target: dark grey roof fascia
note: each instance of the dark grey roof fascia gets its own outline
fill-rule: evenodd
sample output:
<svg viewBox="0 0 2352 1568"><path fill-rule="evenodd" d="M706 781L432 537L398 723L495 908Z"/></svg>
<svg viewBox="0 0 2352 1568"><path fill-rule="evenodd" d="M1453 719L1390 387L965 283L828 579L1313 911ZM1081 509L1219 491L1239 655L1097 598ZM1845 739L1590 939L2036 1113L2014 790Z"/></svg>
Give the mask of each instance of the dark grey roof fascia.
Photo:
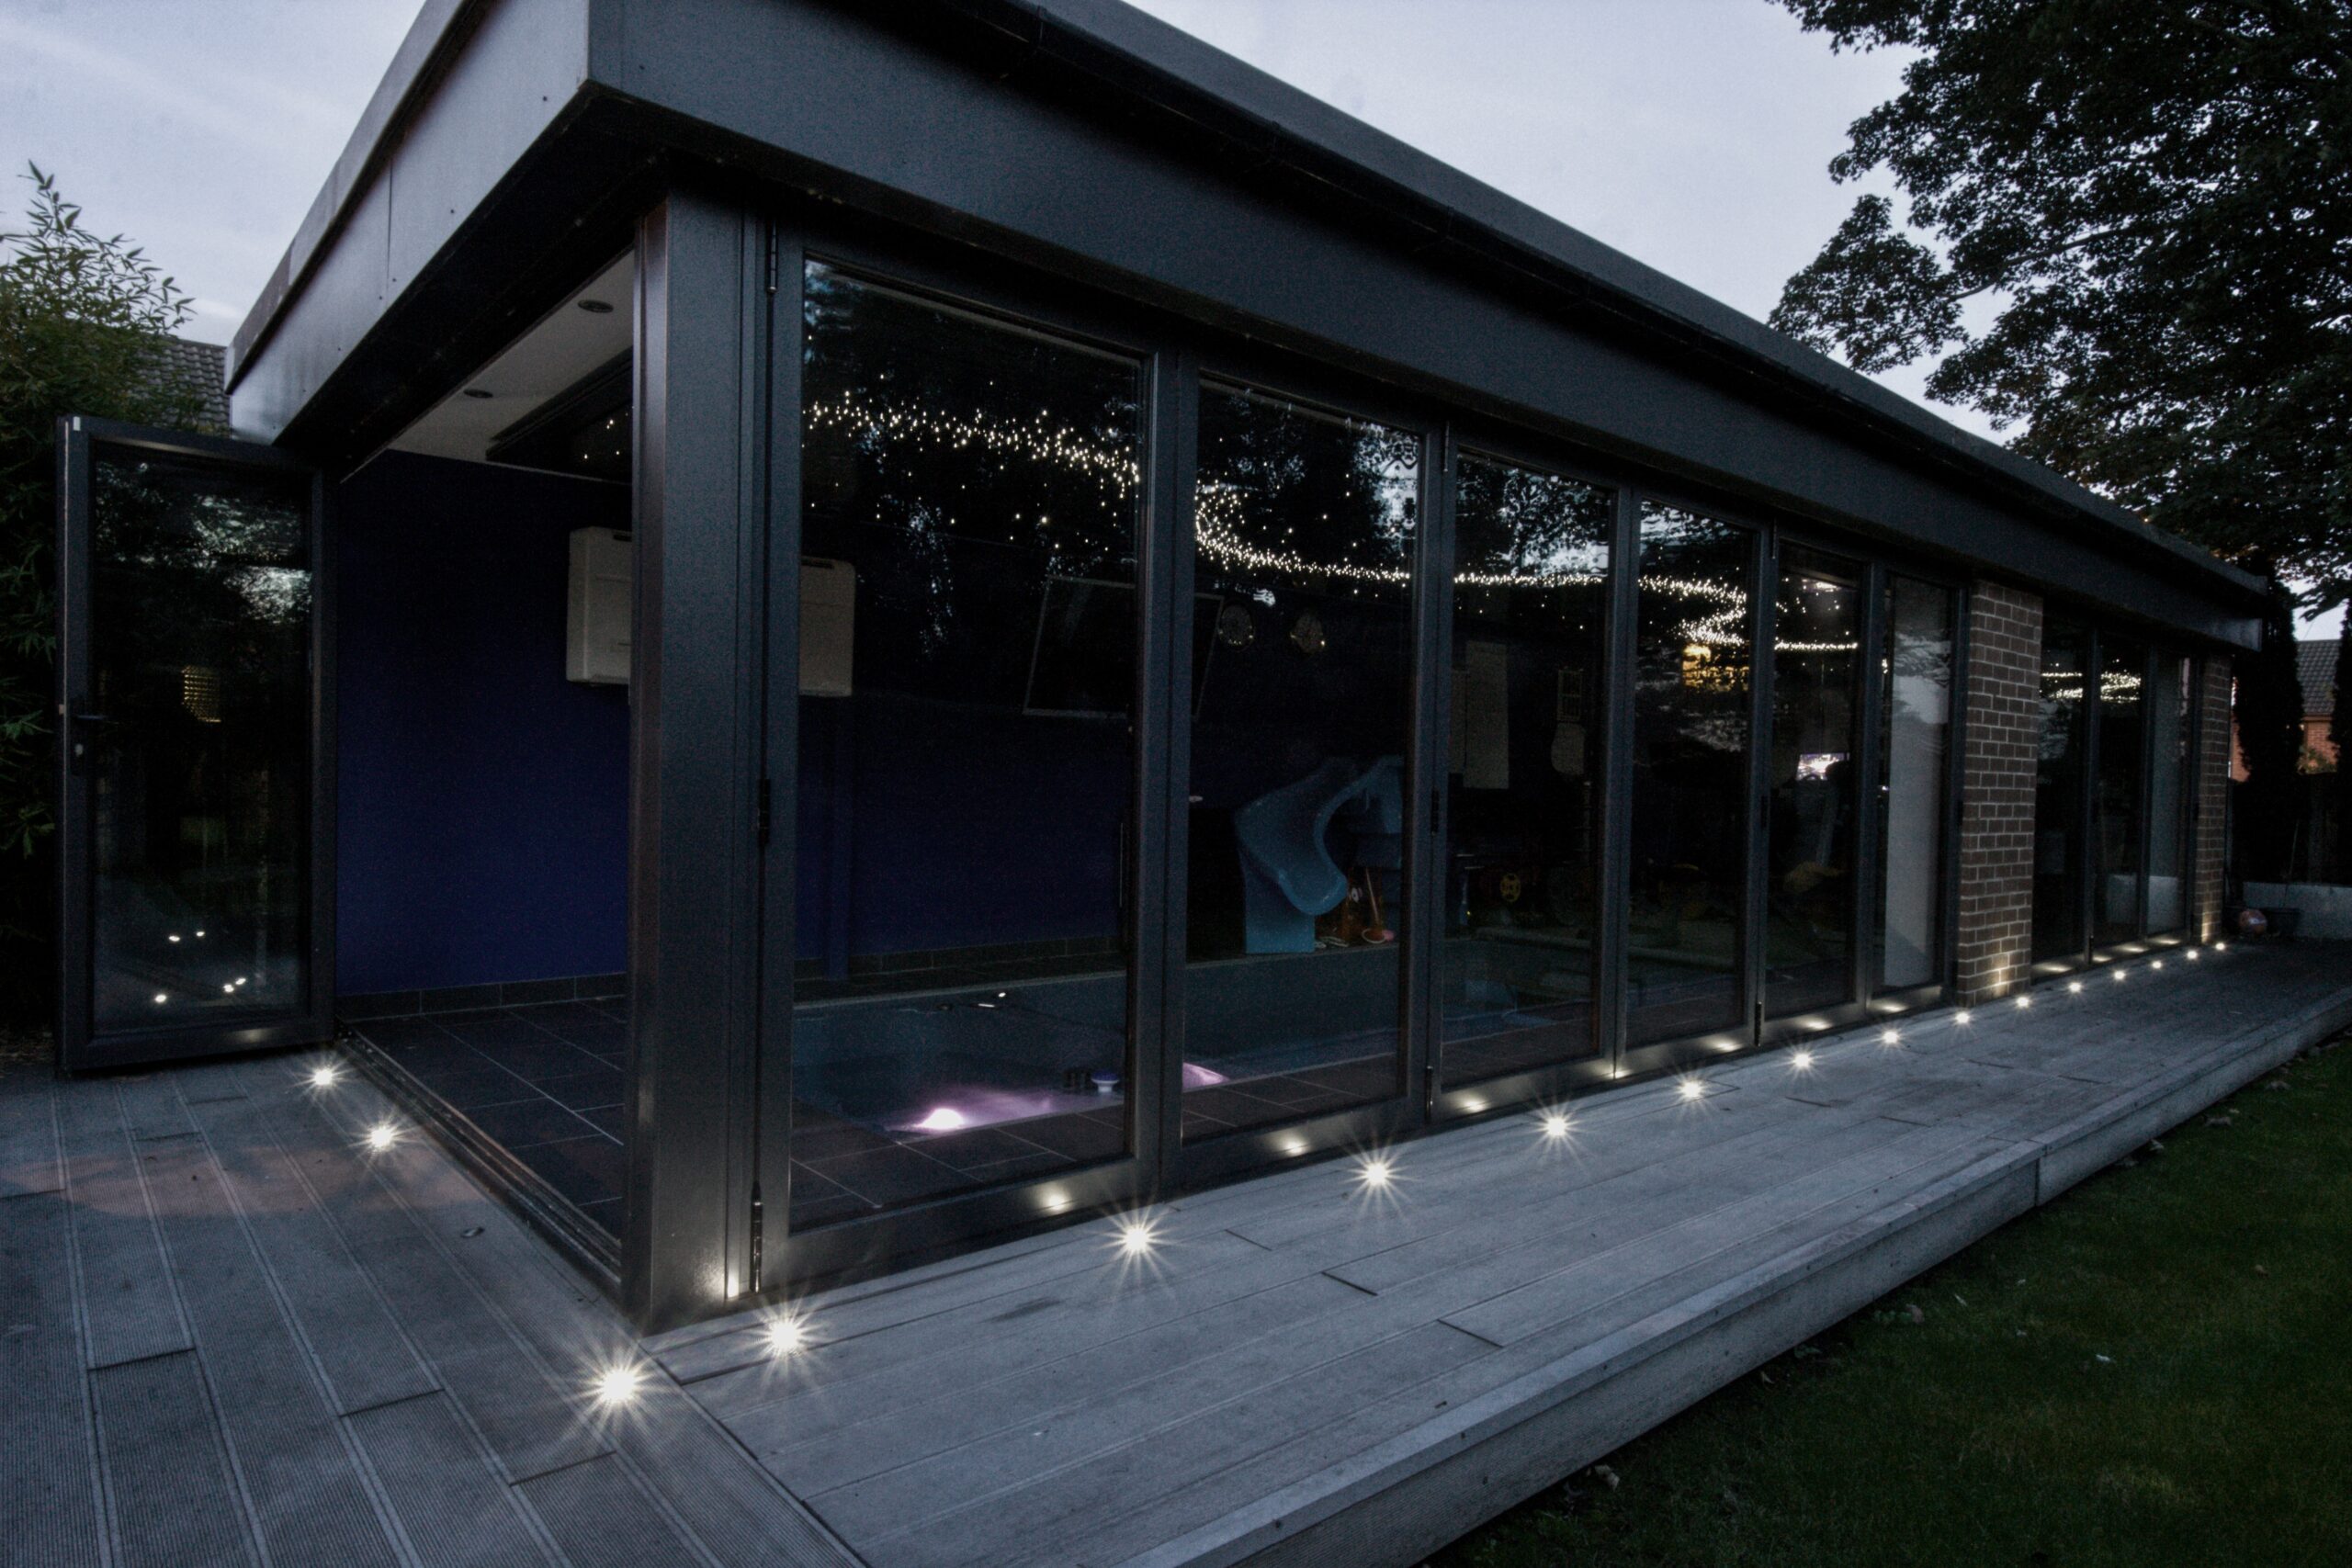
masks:
<svg viewBox="0 0 2352 1568"><path fill-rule="evenodd" d="M2264 593L2262 581L2148 524L2129 511L2045 467L1961 428L1802 344L1120 0L906 0L905 9L951 13L989 28L1158 107L1253 143L1312 177L1388 207L1434 237L1487 249L1529 272L1617 304L1631 320L1703 344L1871 426L2027 491L2098 528L2118 545L2156 550L2246 596ZM327 183L230 348L230 386L279 317L351 200L359 194L411 105L428 92L491 0L427 0Z"/></svg>
<svg viewBox="0 0 2352 1568"><path fill-rule="evenodd" d="M1162 107L1239 116L1261 128L1266 140L1317 163L1362 172L1433 219L1451 238L1481 231L1544 268L1566 271L1659 318L1765 364L1877 423L1886 423L1968 462L1989 468L2111 530L2163 547L2188 566L2216 574L2245 592L2262 594L2263 581L2147 523L2137 514L2042 465L1959 427L1828 356L1161 20L1118 0L933 0L979 19L1022 17L1036 28L1035 45L1084 66L1087 54L1104 56L1157 79L1190 105L1162 100Z"/></svg>
<svg viewBox="0 0 2352 1568"><path fill-rule="evenodd" d="M227 352L227 389L234 389L245 364L265 340L338 227L350 202L363 192L411 107L426 96L491 0L424 0L419 11L284 254L232 337Z"/></svg>

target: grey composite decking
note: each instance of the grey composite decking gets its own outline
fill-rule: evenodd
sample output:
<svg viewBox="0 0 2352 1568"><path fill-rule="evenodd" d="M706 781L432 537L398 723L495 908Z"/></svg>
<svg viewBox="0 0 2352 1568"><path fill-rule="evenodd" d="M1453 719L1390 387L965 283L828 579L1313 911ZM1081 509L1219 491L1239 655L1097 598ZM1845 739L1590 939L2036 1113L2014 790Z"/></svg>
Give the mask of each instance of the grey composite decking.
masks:
<svg viewBox="0 0 2352 1568"><path fill-rule="evenodd" d="M1151 1255L1125 1258L1100 1221L826 1293L801 1303L811 1344L777 1359L756 1314L636 1344L608 1305L421 1136L369 1156L358 1134L390 1107L358 1077L312 1094L286 1057L61 1083L24 1067L0 1076L0 1544L7 1563L1040 1563L1408 1562L1849 1312L2352 1020L2352 951L2312 947L2148 961L1957 1023L1949 1012L1821 1043L1807 1073L1785 1051L1727 1061L1702 1075L1698 1100L1662 1082L1582 1100L1562 1143L1519 1115L1398 1145L1390 1191L1363 1190L1349 1161L1286 1170L1160 1207ZM588 1395L596 1371L625 1358L650 1374L634 1406L601 1414Z"/></svg>

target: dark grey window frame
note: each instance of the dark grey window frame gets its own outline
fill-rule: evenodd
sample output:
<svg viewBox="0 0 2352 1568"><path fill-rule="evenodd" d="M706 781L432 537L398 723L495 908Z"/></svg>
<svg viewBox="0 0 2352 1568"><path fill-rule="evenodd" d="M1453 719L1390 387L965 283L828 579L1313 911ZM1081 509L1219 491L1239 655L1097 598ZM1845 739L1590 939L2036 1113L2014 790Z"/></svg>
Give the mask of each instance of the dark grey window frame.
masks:
<svg viewBox="0 0 2352 1568"><path fill-rule="evenodd" d="M1523 1110L1935 1002L1948 992L1954 948L1968 613L1966 579L1915 551L1822 521L1764 513L1592 454L1570 438L1459 412L1379 380L1064 283L1051 275L854 216L675 191L642 225L639 293L639 716L633 743L630 1176L622 1270L625 1304L649 1327L680 1324L739 1303L894 1269L1093 1212L1124 1210L1253 1170L1379 1145L1438 1126ZM1145 385L1134 831L1130 836L1129 1155L1102 1165L962 1193L793 1234L788 1220L797 720L797 660L803 265L812 257L876 283L1136 359ZM1399 1092L1389 1100L1186 1145L1181 1138L1191 666L1172 606L1190 604L1199 389L1206 379L1418 432L1423 456L1413 585L1406 956L1400 967ZM1957 660L1941 866L1945 911L1937 983L1897 994L1874 991L1878 801L1864 789L1858 834L1852 998L1836 1009L1778 1021L1760 1019L1761 921L1748 919L1738 1034L1625 1048L1624 1038L1632 633L1639 509L1645 499L1703 513L1750 535L1751 636L1769 650L1778 542L1805 543L1863 567L1862 750L1876 763L1885 580L1896 571L1952 593ZM1444 827L1454 464L1464 448L1608 488L1616 499L1604 647L1595 1056L1442 1090L1436 867ZM1750 912L1758 905L1765 758L1751 747L1747 852ZM1751 683L1751 725L1769 723L1772 660L1759 658ZM736 582L724 613L712 607L708 573ZM683 592L676 573L698 563L704 592Z"/></svg>

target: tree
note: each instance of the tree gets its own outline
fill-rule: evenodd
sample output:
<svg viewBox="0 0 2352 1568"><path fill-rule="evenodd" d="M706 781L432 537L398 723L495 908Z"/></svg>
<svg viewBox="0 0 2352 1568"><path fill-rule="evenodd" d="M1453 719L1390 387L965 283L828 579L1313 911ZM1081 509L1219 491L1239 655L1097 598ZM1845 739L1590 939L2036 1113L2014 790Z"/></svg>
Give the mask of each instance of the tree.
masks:
<svg viewBox="0 0 2352 1568"><path fill-rule="evenodd" d="M62 414L77 413L185 428L198 427L204 406L201 392L170 372L163 350L190 312L186 296L123 236L103 237L84 227L81 209L64 199L51 175L34 166L28 175L32 191L22 231L0 231L0 1015L26 1019L45 1012L52 927L55 741L52 704L54 657L55 426Z"/></svg>
<svg viewBox="0 0 2352 1568"><path fill-rule="evenodd" d="M2250 570L2301 584L2307 607L2324 609L2352 599L2352 0L1777 0L1834 47L1917 50L1899 95L1859 119L1830 172L1841 183L1884 172L1905 198L1865 193L1815 260L1788 281L1771 323L1870 371L1935 357L1928 395L1986 412L2019 450ZM2272 614L2273 648L2240 669L2241 712L2264 714L2265 739L2245 748L2259 795L2290 789L2296 751L2270 745L2270 711L2297 706L2291 615ZM2249 841L2263 839L2250 805L2239 818Z"/></svg>

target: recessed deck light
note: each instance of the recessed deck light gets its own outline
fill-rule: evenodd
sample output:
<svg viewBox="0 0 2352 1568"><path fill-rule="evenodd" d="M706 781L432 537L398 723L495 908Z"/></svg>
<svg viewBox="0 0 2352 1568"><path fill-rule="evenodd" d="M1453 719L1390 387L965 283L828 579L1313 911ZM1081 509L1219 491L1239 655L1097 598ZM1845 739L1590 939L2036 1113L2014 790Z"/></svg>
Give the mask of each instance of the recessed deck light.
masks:
<svg viewBox="0 0 2352 1568"><path fill-rule="evenodd" d="M1574 1124L1571 1117L1565 1111L1555 1110L1544 1112L1539 1119L1540 1131L1547 1140L1556 1142L1567 1138L1573 1131Z"/></svg>
<svg viewBox="0 0 2352 1568"><path fill-rule="evenodd" d="M2186 950L2185 956L2188 961L2198 961L2200 957L2200 951L2195 948Z"/></svg>
<svg viewBox="0 0 2352 1568"><path fill-rule="evenodd" d="M1141 1258L1152 1252L1156 1246L1156 1224L1148 1219L1136 1218L1123 1222L1118 1227L1117 1247L1122 1255L1128 1258Z"/></svg>
<svg viewBox="0 0 2352 1568"><path fill-rule="evenodd" d="M2151 959L2150 968L2159 970L2164 967L2164 961L2160 958Z"/></svg>
<svg viewBox="0 0 2352 1568"><path fill-rule="evenodd" d="M2015 1005L2019 1010L2026 1010L2031 1006L2031 998L2030 995L2020 995L2016 998Z"/></svg>
<svg viewBox="0 0 2352 1568"><path fill-rule="evenodd" d="M961 1111L950 1107L939 1107L933 1110L915 1124L917 1130L930 1132L943 1132L957 1130L967 1126L967 1119Z"/></svg>
<svg viewBox="0 0 2352 1568"><path fill-rule="evenodd" d="M380 1121L368 1128L365 1135L365 1145L369 1151L380 1153L390 1149L399 1141L400 1130L390 1121Z"/></svg>
<svg viewBox="0 0 2352 1568"><path fill-rule="evenodd" d="M2112 971L2112 976L2115 982L2120 983L2123 982L2126 976L2126 971L2120 967Z"/></svg>
<svg viewBox="0 0 2352 1568"><path fill-rule="evenodd" d="M1360 1186L1369 1191L1382 1191L1389 1188L1395 1179L1394 1168L1386 1156L1374 1156L1364 1157L1359 1161L1355 1178Z"/></svg>
<svg viewBox="0 0 2352 1568"><path fill-rule="evenodd" d="M153 997L153 1002L156 1005L162 1005L167 1003L169 994L159 992Z"/></svg>
<svg viewBox="0 0 2352 1568"><path fill-rule="evenodd" d="M2228 943L2224 941L2216 941L2212 945L2214 952L2219 953L2226 950Z"/></svg>
<svg viewBox="0 0 2352 1568"><path fill-rule="evenodd" d="M1901 1044L1900 1032L1894 1028L1890 1027L1882 1031L1880 1040L1882 1044L1892 1046Z"/></svg>
<svg viewBox="0 0 2352 1568"><path fill-rule="evenodd" d="M1961 1009L1954 1013L1953 1020L1956 1024L1965 1026L1971 1022L1972 1015L1970 1010Z"/></svg>
<svg viewBox="0 0 2352 1568"><path fill-rule="evenodd" d="M770 1317L766 1328L767 1344L771 1354L778 1357L788 1356L808 1347L808 1336L806 1323L794 1313L783 1312Z"/></svg>
<svg viewBox="0 0 2352 1568"><path fill-rule="evenodd" d="M592 1387L596 1404L605 1408L618 1408L633 1404L640 1393L644 1379L643 1370L633 1362L615 1362L601 1370L593 1380Z"/></svg>
<svg viewBox="0 0 2352 1568"><path fill-rule="evenodd" d="M333 1087L341 1077L341 1070L338 1065L331 1061L318 1063L308 1075L308 1080L312 1088L322 1089Z"/></svg>
<svg viewBox="0 0 2352 1568"><path fill-rule="evenodd" d="M2068 982L2067 988L2070 994L2080 994L2084 988L2083 982L2077 979Z"/></svg>
<svg viewBox="0 0 2352 1568"><path fill-rule="evenodd" d="M1678 1086L1678 1093L1685 1101L1695 1101L1703 1097L1706 1092L1705 1082L1695 1077L1681 1078Z"/></svg>
<svg viewBox="0 0 2352 1568"><path fill-rule="evenodd" d="M167 942L174 944L179 944L182 941L181 936L175 933L167 934Z"/></svg>
<svg viewBox="0 0 2352 1568"><path fill-rule="evenodd" d="M1800 1072L1811 1071L1815 1064L1814 1055L1810 1050L1799 1049L1792 1054L1790 1059L1792 1069Z"/></svg>

